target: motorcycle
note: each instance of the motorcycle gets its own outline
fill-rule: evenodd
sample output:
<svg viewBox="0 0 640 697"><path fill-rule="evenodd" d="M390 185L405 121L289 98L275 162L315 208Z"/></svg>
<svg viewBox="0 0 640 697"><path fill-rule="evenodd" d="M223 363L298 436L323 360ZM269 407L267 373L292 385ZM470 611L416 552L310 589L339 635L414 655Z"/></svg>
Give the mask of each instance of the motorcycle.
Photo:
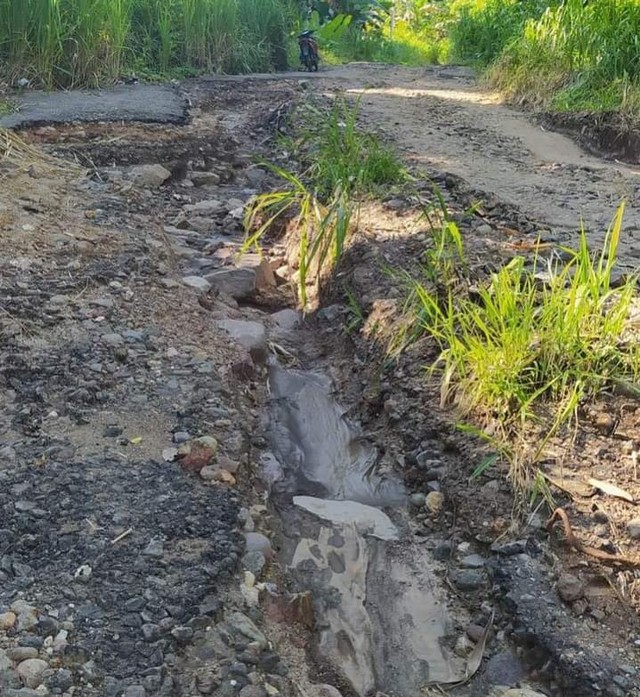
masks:
<svg viewBox="0 0 640 697"><path fill-rule="evenodd" d="M317 40L313 36L313 30L307 30L298 35L298 42L300 50L300 59L302 64L306 67L309 72L318 71L319 56Z"/></svg>

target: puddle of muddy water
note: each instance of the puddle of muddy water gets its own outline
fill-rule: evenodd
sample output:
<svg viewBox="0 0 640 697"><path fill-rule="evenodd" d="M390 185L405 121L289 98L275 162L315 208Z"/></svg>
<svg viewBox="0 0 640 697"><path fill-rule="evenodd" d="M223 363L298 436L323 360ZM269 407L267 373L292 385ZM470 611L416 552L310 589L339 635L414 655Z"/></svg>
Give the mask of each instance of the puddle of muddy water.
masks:
<svg viewBox="0 0 640 697"><path fill-rule="evenodd" d="M280 559L302 590L312 590L316 620L315 657L348 682L356 694L364 696L380 691L400 697L414 697L429 682L451 683L464 678L466 664L445 647L452 630L446 606L446 592L432 570L428 552L412 543L409 534L405 535L404 506L407 495L399 479L374 471L378 453L345 418L345 410L334 400L330 379L318 373L290 370L272 364L268 375L271 394L270 427L272 446L282 472L279 492L285 492L285 505L276 504L282 517L284 537ZM393 521L382 508L390 509ZM273 482L273 462L270 475Z"/></svg>
<svg viewBox="0 0 640 697"><path fill-rule="evenodd" d="M403 485L395 478L378 474L375 470L378 453L373 445L369 444L345 418L345 412L333 399L330 379L322 374L302 371L286 370L278 366L271 366L269 376L272 403L271 407L272 445L277 456L287 472L295 481L296 493L315 495L322 498L354 501L371 506L398 506L404 503L406 496Z"/></svg>

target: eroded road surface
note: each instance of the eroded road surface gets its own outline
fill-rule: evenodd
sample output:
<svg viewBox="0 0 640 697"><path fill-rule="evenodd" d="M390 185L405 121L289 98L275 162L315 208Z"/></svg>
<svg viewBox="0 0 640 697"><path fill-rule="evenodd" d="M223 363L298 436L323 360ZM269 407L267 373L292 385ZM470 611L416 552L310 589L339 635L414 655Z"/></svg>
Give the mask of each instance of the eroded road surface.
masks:
<svg viewBox="0 0 640 697"><path fill-rule="evenodd" d="M523 235L571 243L582 218L596 242L624 196L629 199L622 261L633 267L640 229L635 168L591 158L569 139L543 130L483 89L466 69L349 65L310 75L296 73L192 80L176 87L127 86L101 92L17 96L18 111L6 119L33 148L15 144L0 159L0 694L10 697L198 697L360 697L440 694L438 684L458 685L459 697L637 696L640 628L611 585L634 594L635 572L617 570L608 586L579 560L555 557L538 520L519 540L493 542L507 531L511 499L508 485L499 477L468 486L474 453L461 446L425 386L422 356L387 365L376 342L344 333L350 310L339 295L326 290L327 306L302 319L287 281L296 271L285 240L271 242L262 257L236 258L243 241L242 212L250 197L282 185L271 173L253 163L256 156L282 158L276 130L300 101L341 94L361 99L362 120L394 141L409 163L439 182L457 214L467 193L481 200L487 215L460 223L472 246L510 226ZM362 212L368 234L364 248L354 247L343 272L363 309L363 322L384 328L390 299L400 292L380 270L376 253L403 267L419 257L426 239L404 191ZM466 502L450 503L467 486Z"/></svg>
<svg viewBox="0 0 640 697"><path fill-rule="evenodd" d="M359 66L349 66L335 71L335 81L326 81L336 88L361 97L364 116L394 139L408 157L440 172L447 172L463 178L474 190L495 195L500 201L516 206L525 216L547 225L560 236L565 237L578 228L581 220L595 234L607 228L622 198L627 198L630 204L627 212L628 250L640 242L640 168L601 160L586 153L568 137L547 130L533 123L529 117L504 105L499 95L479 86L469 69L450 67L416 70Z"/></svg>

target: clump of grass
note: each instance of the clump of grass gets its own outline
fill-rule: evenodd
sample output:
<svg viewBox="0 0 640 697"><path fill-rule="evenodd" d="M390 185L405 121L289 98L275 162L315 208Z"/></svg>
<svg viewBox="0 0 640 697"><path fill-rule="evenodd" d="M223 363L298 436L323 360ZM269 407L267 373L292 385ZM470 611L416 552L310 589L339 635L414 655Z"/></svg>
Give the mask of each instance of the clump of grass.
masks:
<svg viewBox="0 0 640 697"><path fill-rule="evenodd" d="M614 289L612 278L622 226L623 210L621 206L608 232L602 252L597 257L592 254L582 230L578 250L564 250L568 262L556 256L546 261L536 255L532 267L524 257L517 257L494 274L489 281L472 292L462 293L458 287L443 294L420 282L413 283L411 303L412 314L420 330L433 336L440 349L439 357L432 369L440 373L442 402L455 404L464 418L475 418L482 424L497 424L493 438L511 458L513 481L519 489L531 485L531 470L525 467L539 458L549 438L577 417L578 407L617 381L636 382L640 369L640 345L629 337L629 318L637 298L635 276ZM544 425L547 437L532 446L526 437L531 422Z"/></svg>
<svg viewBox="0 0 640 697"><path fill-rule="evenodd" d="M0 97L0 116L6 115L14 111L14 107L11 102Z"/></svg>
<svg viewBox="0 0 640 697"><path fill-rule="evenodd" d="M240 254L244 254L254 247L259 251L262 238L284 220L289 220L292 228L298 236L298 278L297 285L300 304L305 308L308 303L308 285L313 281L318 282L322 271L339 260L343 252L348 236L352 229L355 207L346 191L338 186L328 202L323 202L294 174L276 166L268 165L288 185L286 189L258 196L247 211L245 218L245 228L247 236Z"/></svg>
<svg viewBox="0 0 640 697"><path fill-rule="evenodd" d="M337 99L328 115L317 109L308 107L311 125L303 128L301 143L302 156L310 163L304 175L321 198L329 196L339 187L350 195L359 196L377 193L381 188L400 184L407 180L406 170L393 148L382 142L375 134L363 130L358 126L359 104L350 106L345 100Z"/></svg>
<svg viewBox="0 0 640 697"><path fill-rule="evenodd" d="M376 192L383 186L387 187L408 181L408 174L392 148L382 142L373 134L362 130L358 125L358 105L351 107L345 101L337 100L328 116L311 105L306 105L313 126L304 126L301 138L287 143L298 149L298 155L308 164L299 176L273 165L268 166L281 177L286 185L285 189L256 197L245 218L246 241L242 253L259 246L261 239L287 219L293 220L292 228L298 233L298 274L297 285L300 302L304 308L308 301L307 286L311 280L319 281L322 272L339 261L349 236L355 228L361 198Z"/></svg>
<svg viewBox="0 0 640 697"><path fill-rule="evenodd" d="M423 206L421 217L427 221L432 242L432 246L426 250L424 257L424 273L431 282L438 283L448 287L466 270L466 263L463 238L457 223L452 219L441 191L434 186L435 203Z"/></svg>

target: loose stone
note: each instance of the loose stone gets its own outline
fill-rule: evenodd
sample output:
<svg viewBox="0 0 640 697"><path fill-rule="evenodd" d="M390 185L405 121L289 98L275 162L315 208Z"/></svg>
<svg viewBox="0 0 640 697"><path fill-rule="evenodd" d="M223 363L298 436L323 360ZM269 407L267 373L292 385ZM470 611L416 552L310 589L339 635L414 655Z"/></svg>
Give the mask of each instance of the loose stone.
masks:
<svg viewBox="0 0 640 697"><path fill-rule="evenodd" d="M17 672L23 684L27 687L34 689L38 687L42 682L43 674L48 668L48 663L41 659L35 658L31 658L21 662L18 666Z"/></svg>

